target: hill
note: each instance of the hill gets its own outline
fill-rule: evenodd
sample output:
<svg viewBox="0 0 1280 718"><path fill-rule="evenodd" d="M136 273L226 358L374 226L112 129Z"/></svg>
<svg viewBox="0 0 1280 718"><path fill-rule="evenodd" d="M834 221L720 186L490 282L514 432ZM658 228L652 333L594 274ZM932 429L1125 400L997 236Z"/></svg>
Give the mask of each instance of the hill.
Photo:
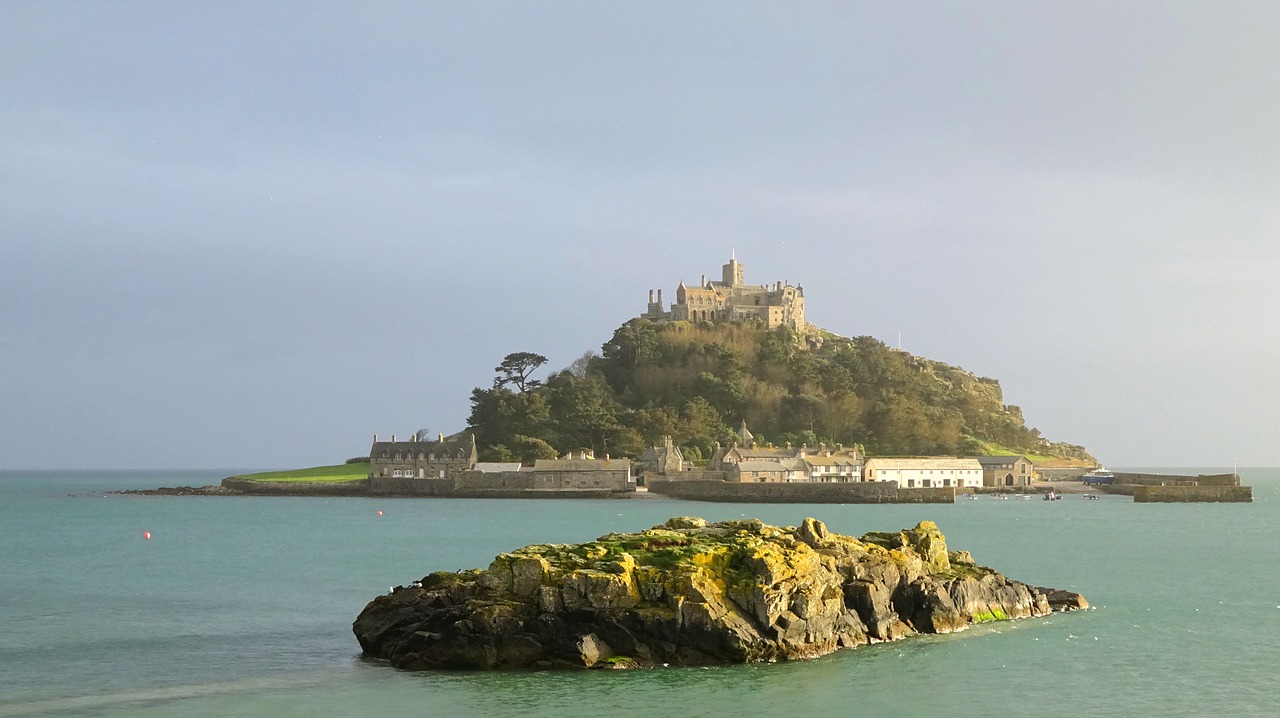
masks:
<svg viewBox="0 0 1280 718"><path fill-rule="evenodd" d="M844 338L827 332L803 338L786 326L770 330L758 321L717 323L680 321L657 323L635 318L617 329L598 354L590 353L542 381L529 378L546 360L541 355L525 352L507 355L491 388L472 391L469 429L475 433L483 460L547 458L566 451L591 448L597 455L636 456L669 434L691 459L707 458L715 441L726 444L739 440L736 428L745 422L758 442L816 446L820 443L859 444L874 455L925 455L1011 453L1093 460L1081 446L1050 442L1025 424L1020 407L1004 404L999 381L891 348L873 337Z"/></svg>

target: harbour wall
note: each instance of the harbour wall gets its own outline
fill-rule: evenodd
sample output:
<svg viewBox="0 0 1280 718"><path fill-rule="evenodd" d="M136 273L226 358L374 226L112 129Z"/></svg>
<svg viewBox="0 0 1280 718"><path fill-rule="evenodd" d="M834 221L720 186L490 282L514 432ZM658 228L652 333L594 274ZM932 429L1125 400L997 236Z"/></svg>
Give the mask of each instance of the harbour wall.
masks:
<svg viewBox="0 0 1280 718"><path fill-rule="evenodd" d="M224 488L231 489L254 495L283 496L340 496L344 497L369 495L369 479L362 480L335 482L278 482L256 481L230 477L223 480L221 484Z"/></svg>
<svg viewBox="0 0 1280 718"><path fill-rule="evenodd" d="M1234 473L1189 475L1173 475L1150 473L1115 472L1115 483L1149 486L1195 485L1205 487L1223 487L1240 486L1239 475Z"/></svg>
<svg viewBox="0 0 1280 718"><path fill-rule="evenodd" d="M609 488L534 488L532 476L522 476L512 472L484 475L477 472L464 472L468 475L461 482L450 479L418 479L410 477L374 477L368 480L368 496L402 497L483 498L609 498L626 492Z"/></svg>
<svg viewBox="0 0 1280 718"><path fill-rule="evenodd" d="M1252 502L1252 486L1210 486L1166 485L1162 486L1152 485L1134 485L1134 503L1145 502Z"/></svg>
<svg viewBox="0 0 1280 718"><path fill-rule="evenodd" d="M955 491L954 487L939 488L899 489L896 482L820 483L744 483L713 481L686 481L653 478L647 482L649 491L674 498L699 501L738 503L832 503L851 504L874 503L955 503Z"/></svg>

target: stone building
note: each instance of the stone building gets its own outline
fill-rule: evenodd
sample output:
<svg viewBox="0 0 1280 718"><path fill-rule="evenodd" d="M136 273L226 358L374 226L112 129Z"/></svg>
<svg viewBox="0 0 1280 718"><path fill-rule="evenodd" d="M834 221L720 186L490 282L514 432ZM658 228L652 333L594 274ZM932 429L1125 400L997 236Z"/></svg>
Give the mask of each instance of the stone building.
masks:
<svg viewBox="0 0 1280 718"><path fill-rule="evenodd" d="M551 460L537 459L533 467L520 472L531 477L533 489L608 489L614 491L629 491L635 489L635 482L631 475L631 463L629 459L604 458L599 460L584 452L576 456L570 455Z"/></svg>
<svg viewBox="0 0 1280 718"><path fill-rule="evenodd" d="M369 476L426 479L452 479L458 472L473 470L477 464L478 456L474 435L462 432L449 436L439 435L438 441L419 441L415 434L408 441L397 441L394 433L389 441L379 441L375 434L370 454Z"/></svg>
<svg viewBox="0 0 1280 718"><path fill-rule="evenodd" d="M675 446L671 436L664 436L664 446L653 446L646 450L636 462L636 470L641 473L660 475L668 475L686 471L692 469L692 464L684 459L679 447Z"/></svg>
<svg viewBox="0 0 1280 718"><path fill-rule="evenodd" d="M983 483L983 467L976 459L948 457L925 457L921 458L873 458L866 461L864 469L866 482L895 481L900 488L926 488L951 487L974 488L981 487Z"/></svg>
<svg viewBox="0 0 1280 718"><path fill-rule="evenodd" d="M841 483L862 481L863 456L857 446L847 448L840 444L830 446L822 444L815 448L806 446L764 447L757 446L744 421L738 433L744 445L735 444L726 448L716 446L708 466L712 470L728 472L730 480L753 482L790 482Z"/></svg>
<svg viewBox="0 0 1280 718"><path fill-rule="evenodd" d="M1032 463L1024 456L978 456L973 458L981 464L983 471L983 485L989 487L1027 487L1033 482L1035 473Z"/></svg>
<svg viewBox="0 0 1280 718"><path fill-rule="evenodd" d="M683 321L708 321L715 322L754 319L762 322L770 329L786 325L802 335L813 333L816 329L806 321L803 288L780 280L772 285L748 285L744 283L744 266L732 258L722 268L721 281L708 280L705 275L697 286L690 286L681 281L677 289L676 302L668 309L664 307L661 290L650 290L647 311L641 317L656 322Z"/></svg>

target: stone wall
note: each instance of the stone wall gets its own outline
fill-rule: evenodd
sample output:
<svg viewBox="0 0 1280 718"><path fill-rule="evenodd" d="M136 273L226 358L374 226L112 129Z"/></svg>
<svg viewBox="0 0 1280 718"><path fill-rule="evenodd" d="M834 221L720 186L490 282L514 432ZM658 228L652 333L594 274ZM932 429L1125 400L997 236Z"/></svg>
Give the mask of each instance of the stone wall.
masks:
<svg viewBox="0 0 1280 718"><path fill-rule="evenodd" d="M369 491L369 483L367 479L341 482L278 482L256 481L230 477L223 480L220 484L225 488L242 491L247 494L277 496L366 496Z"/></svg>
<svg viewBox="0 0 1280 718"><path fill-rule="evenodd" d="M445 497L454 495L455 483L452 479L419 479L396 477L386 477L376 476L369 479L369 495L376 496Z"/></svg>
<svg viewBox="0 0 1280 718"><path fill-rule="evenodd" d="M895 482L842 483L744 483L709 481L685 481L653 478L648 483L649 491L679 499L706 501L752 503L955 503L955 489L951 487L924 489L899 489Z"/></svg>
<svg viewBox="0 0 1280 718"><path fill-rule="evenodd" d="M1134 491L1134 502L1252 502L1252 487L1248 486L1154 486L1138 485Z"/></svg>
<svg viewBox="0 0 1280 718"><path fill-rule="evenodd" d="M1040 480L1045 481L1079 481L1087 469L1080 467L1049 467L1045 468L1037 467L1035 470Z"/></svg>
<svg viewBox="0 0 1280 718"><path fill-rule="evenodd" d="M1238 474L1185 475L1172 475L1148 473L1115 472L1115 483L1152 486L1173 485L1224 486L1240 486Z"/></svg>
<svg viewBox="0 0 1280 718"><path fill-rule="evenodd" d="M402 477L373 477L367 481L367 496L480 498L602 498L635 488L621 489L614 486L565 487L549 484L544 486L538 474L549 473L553 480L558 472L534 472L530 471L489 473L470 471L459 473L456 479L417 479ZM589 480L591 484L601 477ZM590 472L598 474L608 472Z"/></svg>

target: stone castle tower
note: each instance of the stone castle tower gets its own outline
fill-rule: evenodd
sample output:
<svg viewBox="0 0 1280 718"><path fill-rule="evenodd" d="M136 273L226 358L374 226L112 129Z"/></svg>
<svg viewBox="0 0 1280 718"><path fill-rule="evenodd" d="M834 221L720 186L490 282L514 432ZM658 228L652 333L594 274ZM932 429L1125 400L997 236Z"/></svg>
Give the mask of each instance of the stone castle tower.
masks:
<svg viewBox="0 0 1280 718"><path fill-rule="evenodd" d="M803 287L781 280L772 285L748 285L744 283L744 266L731 256L730 262L722 266L721 281L709 281L704 274L698 286L688 286L682 280L677 289L676 301L668 310L664 308L661 289L657 290L656 301L654 291L650 289L648 309L641 317L657 322L684 321L707 321L716 322L753 319L760 320L770 329L786 325L802 335L811 333L814 329L805 319Z"/></svg>

